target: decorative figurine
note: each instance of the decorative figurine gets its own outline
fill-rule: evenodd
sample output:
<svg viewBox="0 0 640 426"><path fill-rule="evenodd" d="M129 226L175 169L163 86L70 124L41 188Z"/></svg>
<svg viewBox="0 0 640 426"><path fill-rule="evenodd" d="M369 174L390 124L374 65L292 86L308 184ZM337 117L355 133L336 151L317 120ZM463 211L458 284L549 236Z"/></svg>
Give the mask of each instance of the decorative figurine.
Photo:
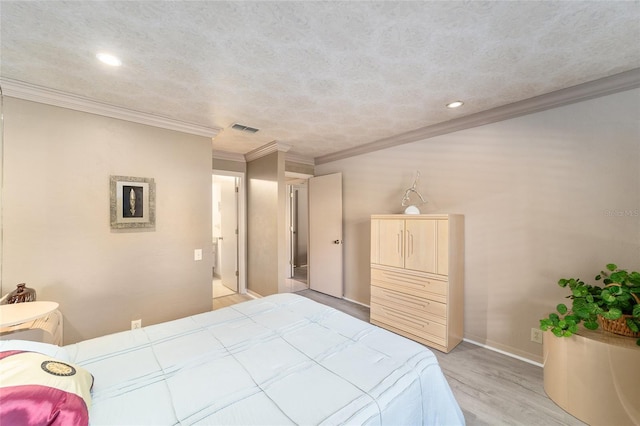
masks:
<svg viewBox="0 0 640 426"><path fill-rule="evenodd" d="M22 283L17 285L17 289L8 294L5 300L7 304L10 304L36 301L36 290L26 287L26 283Z"/></svg>
<svg viewBox="0 0 640 426"><path fill-rule="evenodd" d="M406 214L420 214L419 205L423 205L427 203L420 193L416 189L420 174L417 170L415 179L412 186L406 190L404 196L402 200L402 206L406 208L404 212ZM411 203L411 197L412 193L416 193L421 202L419 203Z"/></svg>

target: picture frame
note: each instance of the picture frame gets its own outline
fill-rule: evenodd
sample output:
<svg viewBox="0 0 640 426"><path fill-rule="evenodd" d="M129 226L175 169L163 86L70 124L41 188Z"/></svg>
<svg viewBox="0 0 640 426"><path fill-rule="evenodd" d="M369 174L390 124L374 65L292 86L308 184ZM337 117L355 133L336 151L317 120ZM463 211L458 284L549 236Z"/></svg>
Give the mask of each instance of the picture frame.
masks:
<svg viewBox="0 0 640 426"><path fill-rule="evenodd" d="M156 191L154 178L147 178L127 176L110 176L110 219L111 229L134 229L155 228L156 214L155 209Z"/></svg>

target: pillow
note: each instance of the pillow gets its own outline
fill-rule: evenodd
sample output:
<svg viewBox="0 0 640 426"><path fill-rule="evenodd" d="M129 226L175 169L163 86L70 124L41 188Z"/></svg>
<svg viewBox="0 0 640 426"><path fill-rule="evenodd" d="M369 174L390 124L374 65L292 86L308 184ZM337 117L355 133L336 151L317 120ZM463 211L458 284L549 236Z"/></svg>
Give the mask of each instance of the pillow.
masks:
<svg viewBox="0 0 640 426"><path fill-rule="evenodd" d="M93 384L92 374L82 368L41 353L18 350L0 351L0 425L88 425L88 413L91 403L91 388Z"/></svg>

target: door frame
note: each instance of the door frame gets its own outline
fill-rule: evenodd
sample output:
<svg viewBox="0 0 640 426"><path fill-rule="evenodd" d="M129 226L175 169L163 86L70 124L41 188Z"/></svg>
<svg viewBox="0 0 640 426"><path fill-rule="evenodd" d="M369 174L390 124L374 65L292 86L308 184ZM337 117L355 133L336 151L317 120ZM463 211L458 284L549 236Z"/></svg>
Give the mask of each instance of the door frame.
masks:
<svg viewBox="0 0 640 426"><path fill-rule="evenodd" d="M291 229L293 225L292 204L291 192L297 184L304 182L308 193L308 183L309 179L315 176L311 174L285 171L286 188L287 198L286 220L287 238L287 254L286 267L288 279L292 279L294 276L294 267L293 262L296 260L292 258L293 248L293 237ZM307 226L306 233L306 243L307 259L309 255L309 226ZM308 224L309 212L307 207L306 211L307 216L306 219ZM307 198L307 206L308 208L308 196ZM308 283L308 273L307 275L307 285ZM309 261L307 261L307 268Z"/></svg>
<svg viewBox="0 0 640 426"><path fill-rule="evenodd" d="M247 261L246 248L247 243L246 232L246 224L247 220L246 207L246 176L244 172L236 172L214 169L213 168L212 175L227 176L238 178L238 209L237 213L238 235L238 294L247 294L246 277L246 265Z"/></svg>
<svg viewBox="0 0 640 426"><path fill-rule="evenodd" d="M288 184L286 185L287 191L287 200L288 202L286 220L288 233L287 240L287 250L289 261L288 259L287 278L294 278L295 261L297 252L297 246L296 235L298 231L297 228L297 194L294 189L294 185Z"/></svg>

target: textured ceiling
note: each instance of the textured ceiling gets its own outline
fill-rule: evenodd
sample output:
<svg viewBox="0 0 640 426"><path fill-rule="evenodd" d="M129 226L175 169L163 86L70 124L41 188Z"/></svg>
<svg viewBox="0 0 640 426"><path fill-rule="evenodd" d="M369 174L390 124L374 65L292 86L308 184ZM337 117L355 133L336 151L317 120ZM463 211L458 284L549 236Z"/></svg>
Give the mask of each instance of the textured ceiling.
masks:
<svg viewBox="0 0 640 426"><path fill-rule="evenodd" d="M223 129L213 141L213 149L243 154L274 140L293 147L288 152L311 158L362 145L373 141L640 67L640 1L506 2L417 2L395 1L373 2L235 2L95 1L73 2L41 1L0 2L1 45L0 77L54 89L105 103L196 124ZM114 70L94 60L97 51L108 51L121 57L123 66ZM236 122L261 129L253 136L229 129ZM443 105L459 98L466 104L457 110L447 110Z"/></svg>

